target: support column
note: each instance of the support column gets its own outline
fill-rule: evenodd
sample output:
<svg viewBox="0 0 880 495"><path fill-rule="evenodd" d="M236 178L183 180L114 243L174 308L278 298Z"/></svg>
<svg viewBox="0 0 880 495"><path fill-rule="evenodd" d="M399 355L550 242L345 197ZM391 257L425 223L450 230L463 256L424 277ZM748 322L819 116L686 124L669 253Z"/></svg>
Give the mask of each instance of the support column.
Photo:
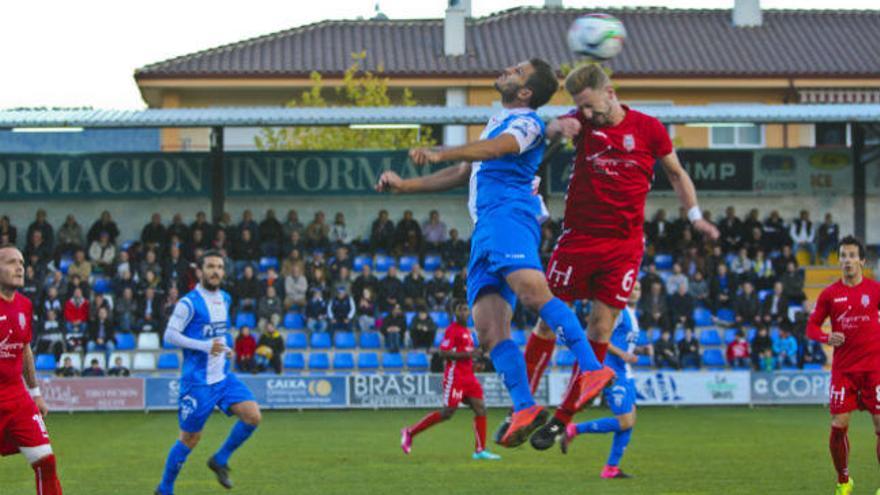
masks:
<svg viewBox="0 0 880 495"><path fill-rule="evenodd" d="M216 222L220 219L225 209L225 178L224 155L224 128L220 126L211 127L210 144L211 206L211 219Z"/></svg>
<svg viewBox="0 0 880 495"><path fill-rule="evenodd" d="M467 141L467 127L460 125L446 125L444 128L444 146L453 146L465 144ZM467 106L467 89L458 87L446 88L446 107L463 107Z"/></svg>

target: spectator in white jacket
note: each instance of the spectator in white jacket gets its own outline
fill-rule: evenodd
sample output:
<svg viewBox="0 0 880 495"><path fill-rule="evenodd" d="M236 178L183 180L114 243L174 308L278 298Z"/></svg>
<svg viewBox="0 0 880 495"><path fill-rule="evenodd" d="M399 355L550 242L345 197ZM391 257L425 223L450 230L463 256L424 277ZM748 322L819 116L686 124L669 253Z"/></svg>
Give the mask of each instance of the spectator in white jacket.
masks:
<svg viewBox="0 0 880 495"><path fill-rule="evenodd" d="M815 228L809 217L809 212L806 210L801 210L799 219L794 220L791 224L789 230L789 235L794 245L795 253L799 249L806 249L810 255L810 264L816 264L817 248L815 240L816 234Z"/></svg>
<svg viewBox="0 0 880 495"><path fill-rule="evenodd" d="M89 257L99 270L103 273L112 275L112 269L117 253L115 245L111 243L109 233L105 232L101 232L98 239L92 242L89 249Z"/></svg>
<svg viewBox="0 0 880 495"><path fill-rule="evenodd" d="M291 272L284 280L284 286L285 294L284 305L287 310L301 308L305 308L308 288L308 281L303 272L303 268L301 264L297 263L293 265Z"/></svg>
<svg viewBox="0 0 880 495"><path fill-rule="evenodd" d="M683 286L687 293L689 282L687 276L683 273L682 268L680 263L675 263L673 266L673 273L666 279L666 286L667 294L677 294L679 286Z"/></svg>

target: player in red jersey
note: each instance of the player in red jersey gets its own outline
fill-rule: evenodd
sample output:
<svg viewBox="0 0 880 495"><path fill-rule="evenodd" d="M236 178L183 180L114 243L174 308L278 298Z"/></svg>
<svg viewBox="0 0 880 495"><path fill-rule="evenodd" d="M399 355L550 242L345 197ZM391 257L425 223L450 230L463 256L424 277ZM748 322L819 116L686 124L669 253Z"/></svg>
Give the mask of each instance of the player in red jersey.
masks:
<svg viewBox="0 0 880 495"><path fill-rule="evenodd" d="M859 409L868 411L872 416L875 429L878 436L876 451L880 460L880 347L880 283L863 277L863 271L866 260L864 247L859 240L852 236L847 236L840 242L839 257L842 273L842 278L822 291L808 320L807 334L810 339L834 346L831 377L830 398L831 426L830 449L833 462L838 476L836 495L849 495L853 488L853 481L848 472L849 441L847 435L851 412ZM821 328L827 317L831 320L831 334L825 333Z"/></svg>
<svg viewBox="0 0 880 495"><path fill-rule="evenodd" d="M599 65L591 64L577 69L566 78L565 87L578 108L547 125L547 136L551 139L565 138L574 140L576 154L567 193L563 230L546 269L546 276L553 294L567 302L585 299L592 301L587 333L597 359L603 361L619 310L624 308L638 276L644 249L643 227L646 198L653 181L655 163L659 162L696 230L712 239L719 237L715 226L703 219L693 183L678 159L667 131L661 122L655 118L629 108L618 100L610 79ZM525 352L530 383L535 389L549 362L556 342L555 334L546 324L541 321L529 339ZM587 402L573 394L567 394L551 421L532 436L532 446L541 450L551 447L574 415ZM575 365L572 376L577 376L580 370Z"/></svg>
<svg viewBox="0 0 880 495"><path fill-rule="evenodd" d="M446 360L443 381L443 396L444 406L441 410L429 413L418 422L401 430L401 447L406 454L410 454L414 436L436 424L451 418L461 402L467 403L474 412L475 451L472 458L476 460L497 460L501 457L486 450L486 410L482 388L473 371L473 360L482 354L475 345L467 325L469 310L467 301L453 301L453 308L456 320L445 330L444 339L440 347L440 356Z"/></svg>
<svg viewBox="0 0 880 495"><path fill-rule="evenodd" d="M46 404L40 395L31 348L33 311L31 301L17 291L24 285L24 260L21 252L12 245L0 246L0 454L6 456L20 452L25 456L35 472L37 495L60 495L62 491L56 472L56 462L42 417L48 412Z"/></svg>

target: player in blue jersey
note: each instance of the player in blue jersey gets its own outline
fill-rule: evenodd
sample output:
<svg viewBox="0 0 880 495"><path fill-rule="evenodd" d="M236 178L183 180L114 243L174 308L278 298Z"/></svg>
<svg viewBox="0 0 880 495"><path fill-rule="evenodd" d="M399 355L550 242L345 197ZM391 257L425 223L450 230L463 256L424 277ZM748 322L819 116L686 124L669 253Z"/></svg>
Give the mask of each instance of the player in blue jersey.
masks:
<svg viewBox="0 0 880 495"><path fill-rule="evenodd" d="M636 389L630 364L638 360L636 354L642 352L643 348L637 347L639 329L635 309L641 295L640 284L636 282L630 295L626 307L620 314L612 334L605 363L615 371L617 376L614 386L605 390L604 399L615 416L577 424L571 423L566 427L565 434L560 443L561 449L565 454L576 436L584 433L595 434L614 433L610 455L601 474L601 478L630 478L619 467L619 463L630 440L636 420ZM649 352L650 348L646 346L643 352Z"/></svg>
<svg viewBox="0 0 880 495"><path fill-rule="evenodd" d="M469 184L469 210L475 225L471 243L467 293L481 345L487 350L512 399L513 411L509 426L499 442L502 446L513 447L521 444L546 421L548 413L535 403L530 388L523 355L510 336L510 322L516 301L539 313L549 326L561 334L576 356L582 373L574 380L583 402L597 395L614 376L612 371L597 360L586 339L582 326L570 308L550 292L539 257L540 223L547 215L542 201L534 192L533 183L545 149L545 126L535 110L548 102L558 88L558 80L552 68L544 60L532 59L508 68L497 79L495 85L501 96L503 110L491 118L478 141L460 146L433 149L423 148L410 150L410 159L417 165L453 161L465 163L442 169L431 175L404 180L391 170L382 174L376 190L408 193L441 191Z"/></svg>
<svg viewBox="0 0 880 495"><path fill-rule="evenodd" d="M249 438L261 420L260 409L250 390L229 371L232 341L229 329L230 295L220 289L225 273L223 254L216 251L206 251L200 261L200 284L177 303L167 325L164 337L165 341L183 349L183 365L179 388L178 410L180 431L179 439L170 449L161 482L154 492L158 495L172 495L175 480L187 457L199 442L204 425L216 406L227 415L235 414L240 419L233 427L226 441L208 461L208 466L215 474L219 483L227 489L233 487L229 477L228 461L231 454Z"/></svg>

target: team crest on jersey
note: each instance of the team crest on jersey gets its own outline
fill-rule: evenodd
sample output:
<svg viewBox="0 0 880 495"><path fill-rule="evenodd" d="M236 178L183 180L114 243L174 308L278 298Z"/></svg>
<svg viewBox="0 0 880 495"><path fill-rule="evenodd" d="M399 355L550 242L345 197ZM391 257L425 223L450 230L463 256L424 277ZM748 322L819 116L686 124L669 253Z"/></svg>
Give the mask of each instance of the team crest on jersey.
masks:
<svg viewBox="0 0 880 495"><path fill-rule="evenodd" d="M635 146L635 140L633 135L631 134L626 134L623 138L623 145L626 150L626 151L630 152L634 150Z"/></svg>
<svg viewBox="0 0 880 495"><path fill-rule="evenodd" d="M861 299L861 303L863 306L864 307L868 307L870 303L870 299L868 295L867 294L863 294Z"/></svg>

